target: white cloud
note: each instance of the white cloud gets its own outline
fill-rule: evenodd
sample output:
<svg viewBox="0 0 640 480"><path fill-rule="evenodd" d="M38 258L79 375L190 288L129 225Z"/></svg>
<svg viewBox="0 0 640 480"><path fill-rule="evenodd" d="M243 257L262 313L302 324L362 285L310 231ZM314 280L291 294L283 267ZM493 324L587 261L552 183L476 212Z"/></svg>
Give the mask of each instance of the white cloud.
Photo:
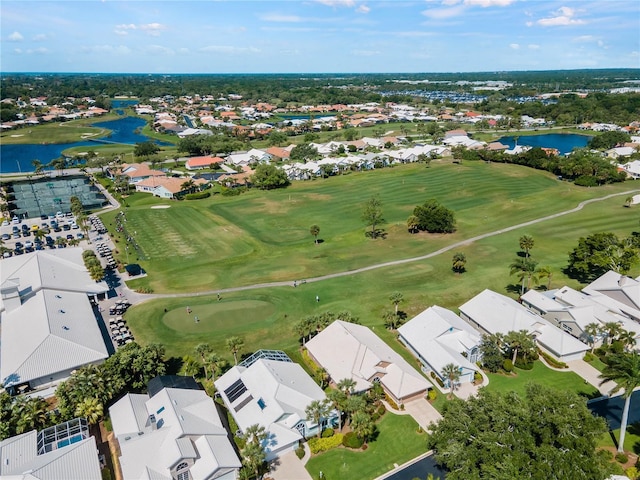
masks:
<svg viewBox="0 0 640 480"><path fill-rule="evenodd" d="M392 34L399 37L422 37L433 36L437 34L433 32L423 31L401 31L397 32L393 32Z"/></svg>
<svg viewBox="0 0 640 480"><path fill-rule="evenodd" d="M137 28L135 24L120 24L115 26L115 28L119 30L134 30Z"/></svg>
<svg viewBox="0 0 640 480"><path fill-rule="evenodd" d="M516 50L520 49L520 45L516 43L512 43L508 46L512 49Z"/></svg>
<svg viewBox="0 0 640 480"><path fill-rule="evenodd" d="M328 6L337 7L353 7L357 4L355 0L316 0L317 2Z"/></svg>
<svg viewBox="0 0 640 480"><path fill-rule="evenodd" d="M369 13L371 9L367 6L363 4L356 9L357 12L362 13Z"/></svg>
<svg viewBox="0 0 640 480"><path fill-rule="evenodd" d="M460 5L444 8L438 8L425 10L421 13L427 17L436 20L445 19L461 15L465 10L464 6Z"/></svg>
<svg viewBox="0 0 640 480"><path fill-rule="evenodd" d="M594 42L597 38L592 35L580 35L582 36L574 37L572 40L573 42L578 43L587 43Z"/></svg>
<svg viewBox="0 0 640 480"><path fill-rule="evenodd" d="M529 44L528 47L530 50L538 50L540 47L540 45L534 44Z"/></svg>
<svg viewBox="0 0 640 480"><path fill-rule="evenodd" d="M105 44L103 45L84 46L79 50L83 53L90 54L107 54L126 55L132 53L130 48L122 45L117 46Z"/></svg>
<svg viewBox="0 0 640 480"><path fill-rule="evenodd" d="M448 6L452 6L460 3L461 0L442 0L442 5Z"/></svg>
<svg viewBox="0 0 640 480"><path fill-rule="evenodd" d="M228 54L251 53L259 53L260 49L253 47L242 47L222 45L211 45L198 49L199 52L206 53L219 53Z"/></svg>
<svg viewBox="0 0 640 480"><path fill-rule="evenodd" d="M9 41L14 42L19 42L23 40L24 39L23 35L16 31L12 32L7 38Z"/></svg>
<svg viewBox="0 0 640 480"><path fill-rule="evenodd" d="M571 8L563 6L553 13L554 16L538 20L537 23L542 26L559 26L578 25L586 23L584 20L574 18L576 11Z"/></svg>
<svg viewBox="0 0 640 480"><path fill-rule="evenodd" d="M530 27L534 25L535 24L531 21L527 21L526 24L527 27Z"/></svg>
<svg viewBox="0 0 640 480"><path fill-rule="evenodd" d="M514 0L464 0L464 5L471 5L480 6L484 8L491 7L501 7L508 6L514 2Z"/></svg>
<svg viewBox="0 0 640 480"><path fill-rule="evenodd" d="M44 47L39 47L41 48L32 49L28 49L27 52L29 54L33 54L42 55L50 53L48 49Z"/></svg>
<svg viewBox="0 0 640 480"><path fill-rule="evenodd" d="M368 50L352 50L351 53L356 56L363 56L367 57L379 55L381 53L380 51Z"/></svg>
<svg viewBox="0 0 640 480"><path fill-rule="evenodd" d="M15 48L14 51L14 53L20 54L24 53L21 51L23 50L19 48Z"/></svg>
<svg viewBox="0 0 640 480"><path fill-rule="evenodd" d="M44 34L38 34L34 36L33 36L32 40L35 41L43 41L47 40L47 36Z"/></svg>
<svg viewBox="0 0 640 480"><path fill-rule="evenodd" d="M161 32L167 28L165 25L158 23L152 23L148 24L143 24L138 26L139 29L152 36L159 36Z"/></svg>
<svg viewBox="0 0 640 480"><path fill-rule="evenodd" d="M186 55L190 53L189 49L185 47L182 47L177 49L177 53L181 55Z"/></svg>
<svg viewBox="0 0 640 480"><path fill-rule="evenodd" d="M143 48L143 50L146 54L155 55L171 56L176 54L173 49L159 45L148 45Z"/></svg>
<svg viewBox="0 0 640 480"><path fill-rule="evenodd" d="M294 23L301 22L302 18L298 16L294 15L270 14L266 14L261 17L262 21L275 22Z"/></svg>

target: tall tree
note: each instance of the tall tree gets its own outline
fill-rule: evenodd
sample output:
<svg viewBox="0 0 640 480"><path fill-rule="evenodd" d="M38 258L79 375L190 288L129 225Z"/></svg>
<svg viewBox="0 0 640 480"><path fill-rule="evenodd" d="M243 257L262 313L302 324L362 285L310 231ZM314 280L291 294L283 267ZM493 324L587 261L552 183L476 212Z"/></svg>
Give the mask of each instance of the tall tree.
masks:
<svg viewBox="0 0 640 480"><path fill-rule="evenodd" d="M86 398L76 407L75 414L77 417L81 417L86 418L89 424L93 425L97 424L103 415L103 406L97 398Z"/></svg>
<svg viewBox="0 0 640 480"><path fill-rule="evenodd" d="M482 363L485 368L491 372L495 373L502 367L504 356L504 339L502 334L496 333L498 334L482 335L479 349L482 355Z"/></svg>
<svg viewBox="0 0 640 480"><path fill-rule="evenodd" d="M330 408L326 400L314 400L306 407L305 412L307 418L311 418L317 424L318 430L317 435L319 439L321 436L322 430L321 426L322 420L328 416L330 411Z"/></svg>
<svg viewBox="0 0 640 480"><path fill-rule="evenodd" d="M512 275L516 274L521 282L521 295L523 295L525 291L525 284L527 289L529 289L532 283L538 283L538 278L536 272L536 267L537 263L530 258L517 258L510 266L510 274Z"/></svg>
<svg viewBox="0 0 640 480"><path fill-rule="evenodd" d="M533 248L534 244L534 240L532 236L526 235L522 235L519 239L519 245L521 249L525 252L525 258L529 258L530 254L530 250Z"/></svg>
<svg viewBox="0 0 640 480"><path fill-rule="evenodd" d="M264 442L267 438L267 433L264 427L257 424L255 424L248 427L244 432L244 436L246 440L245 447L240 451L243 458L243 464L255 474L256 479L259 479L260 470L265 462L266 456L264 448Z"/></svg>
<svg viewBox="0 0 640 480"><path fill-rule="evenodd" d="M215 382L216 376L224 360L223 360L221 356L214 352L209 352L206 356L204 364L209 366L212 381Z"/></svg>
<svg viewBox="0 0 640 480"><path fill-rule="evenodd" d="M337 410L338 414L338 426L340 432L342 429L342 413L345 407L347 396L345 392L339 389L332 389L327 392L327 398L331 403L333 407Z"/></svg>
<svg viewBox="0 0 640 480"><path fill-rule="evenodd" d="M531 357L535 351L535 343L530 334L525 330L518 331L512 331L508 332L505 338L505 342L509 347L512 353L512 362L515 364L519 353L525 361Z"/></svg>
<svg viewBox="0 0 640 480"><path fill-rule="evenodd" d="M551 287L552 277L553 277L553 273L550 266L541 266L543 267L538 267L536 271L537 275L540 279L545 278L547 279L546 288L548 291Z"/></svg>
<svg viewBox="0 0 640 480"><path fill-rule="evenodd" d="M592 322L586 325L584 331L587 336L587 340L591 348L591 353L594 353L596 338L603 332L599 323Z"/></svg>
<svg viewBox="0 0 640 480"><path fill-rule="evenodd" d="M313 237L314 235L315 242L314 242L317 246L318 242L318 236L320 232L320 228L319 226L314 224L310 228L310 233Z"/></svg>
<svg viewBox="0 0 640 480"><path fill-rule="evenodd" d="M234 363L236 366L238 362L237 360L237 356L244 346L244 341L240 337L234 336L226 339L226 346L231 352L234 358Z"/></svg>
<svg viewBox="0 0 640 480"><path fill-rule="evenodd" d="M366 442L371 435L375 432L375 424L370 416L365 410L360 410L353 413L351 420L351 430L355 433L357 437Z"/></svg>
<svg viewBox="0 0 640 480"><path fill-rule="evenodd" d="M523 396L512 391L500 392L483 389L465 401L455 399L448 403L441 420L433 426L431 434L428 439L428 448L434 449L436 461L448 471L446 480L489 479L520 479L525 478L540 480L553 478L571 480L607 478L612 472L612 465L595 450L600 437L606 432L606 422L601 418L595 417L587 407L585 399L574 393L529 383Z"/></svg>
<svg viewBox="0 0 640 480"><path fill-rule="evenodd" d="M452 363L447 363L449 364L444 365L441 372L443 376L447 381L450 389L449 394L449 399L452 399L455 390L460 379L460 367Z"/></svg>
<svg viewBox="0 0 640 480"><path fill-rule="evenodd" d="M208 377L208 366L206 360L207 356L213 351L210 345L206 343L200 343L194 349L196 353L199 357L204 369L205 379L209 378Z"/></svg>
<svg viewBox="0 0 640 480"><path fill-rule="evenodd" d="M602 330L606 335L606 343L613 343L618 336L623 332L622 323L613 321L614 322L607 322L602 325Z"/></svg>
<svg viewBox="0 0 640 480"><path fill-rule="evenodd" d="M618 444L618 452L624 452L624 442L628 421L628 416L631 398L632 393L636 387L640 386L640 353L634 351L630 353L617 354L611 355L608 359L608 363L603 370L600 376L602 380L601 385L609 381L615 382L616 386L609 392L612 394L624 389L622 396L625 400L621 422L620 433L620 438Z"/></svg>
<svg viewBox="0 0 640 480"><path fill-rule="evenodd" d="M371 233L370 231L371 238L377 238L377 226L384 222L382 210L382 202L378 196L372 196L365 204L362 213L362 219L366 224L367 226L371 226Z"/></svg>
<svg viewBox="0 0 640 480"><path fill-rule="evenodd" d="M389 300L393 303L395 309L395 313L396 317L398 315L398 311L399 305L403 300L403 294L400 292L395 292L390 295Z"/></svg>

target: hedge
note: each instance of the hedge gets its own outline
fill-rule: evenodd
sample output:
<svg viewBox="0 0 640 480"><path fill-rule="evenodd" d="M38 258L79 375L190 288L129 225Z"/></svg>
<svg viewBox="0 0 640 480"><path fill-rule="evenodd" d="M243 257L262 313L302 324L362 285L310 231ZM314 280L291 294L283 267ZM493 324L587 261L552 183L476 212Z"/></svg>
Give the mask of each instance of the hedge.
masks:
<svg viewBox="0 0 640 480"><path fill-rule="evenodd" d="M331 437L323 438L319 438L315 437L308 440L308 444L312 454L320 453L337 447L343 444L343 434L337 433Z"/></svg>
<svg viewBox="0 0 640 480"><path fill-rule="evenodd" d="M324 430L321 435L322 438L328 438L333 436L334 434L334 429L332 428L328 428Z"/></svg>
<svg viewBox="0 0 640 480"><path fill-rule="evenodd" d="M512 360L508 359L505 359L503 362L503 369L508 373L512 372L513 370L513 364Z"/></svg>
<svg viewBox="0 0 640 480"><path fill-rule="evenodd" d="M362 447L363 443L364 443L362 439L358 438L354 432L349 432L343 436L342 444L346 447L354 449L358 449Z"/></svg>
<svg viewBox="0 0 640 480"><path fill-rule="evenodd" d="M547 363L551 366L555 368L568 368L567 364L563 362L561 362L555 359L555 358L543 351L540 351L540 353Z"/></svg>
<svg viewBox="0 0 640 480"><path fill-rule="evenodd" d="M305 450L303 446L302 445L295 449L296 456L300 459L302 459L303 458L305 454Z"/></svg>
<svg viewBox="0 0 640 480"><path fill-rule="evenodd" d="M191 193L184 195L185 200L195 200L207 198L211 196L211 193L208 191L204 191L200 192Z"/></svg>

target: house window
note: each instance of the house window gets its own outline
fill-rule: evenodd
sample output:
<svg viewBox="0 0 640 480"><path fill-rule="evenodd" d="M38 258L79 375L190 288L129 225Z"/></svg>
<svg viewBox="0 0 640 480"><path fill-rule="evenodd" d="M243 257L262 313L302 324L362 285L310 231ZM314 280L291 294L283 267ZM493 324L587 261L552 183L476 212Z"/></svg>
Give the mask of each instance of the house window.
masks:
<svg viewBox="0 0 640 480"><path fill-rule="evenodd" d="M182 470L190 468L187 462L182 462L176 467L176 471L179 472Z"/></svg>
<svg viewBox="0 0 640 480"><path fill-rule="evenodd" d="M296 430L300 433L300 435L304 437L305 435L305 426L304 422L300 422L295 426Z"/></svg>
<svg viewBox="0 0 640 480"><path fill-rule="evenodd" d="M267 406L266 405L265 401L261 398L259 398L257 402L257 403L261 410L265 410L263 409Z"/></svg>
<svg viewBox="0 0 640 480"><path fill-rule="evenodd" d="M176 479L177 480L191 480L190 473L189 469L184 471L177 474Z"/></svg>

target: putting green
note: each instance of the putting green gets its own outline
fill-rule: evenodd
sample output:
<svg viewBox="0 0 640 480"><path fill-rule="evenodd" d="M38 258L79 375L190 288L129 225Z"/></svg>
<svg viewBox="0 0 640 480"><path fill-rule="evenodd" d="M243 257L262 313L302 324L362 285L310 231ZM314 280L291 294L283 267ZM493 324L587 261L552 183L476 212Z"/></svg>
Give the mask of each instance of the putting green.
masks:
<svg viewBox="0 0 640 480"><path fill-rule="evenodd" d="M253 324L258 321L266 319L276 311L276 307L268 302L257 300L243 300L241 301L219 302L189 305L190 313L186 307L170 310L164 314L162 321L165 325L176 332L187 333L213 333L224 329L230 324L236 326Z"/></svg>

